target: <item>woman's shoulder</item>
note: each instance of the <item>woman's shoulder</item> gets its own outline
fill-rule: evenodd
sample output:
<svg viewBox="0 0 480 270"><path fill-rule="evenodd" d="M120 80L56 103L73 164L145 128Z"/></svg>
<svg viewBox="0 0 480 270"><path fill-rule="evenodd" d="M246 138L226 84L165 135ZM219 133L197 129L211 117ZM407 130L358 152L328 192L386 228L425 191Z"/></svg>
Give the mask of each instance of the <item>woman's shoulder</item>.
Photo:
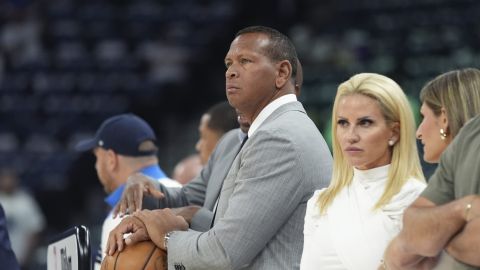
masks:
<svg viewBox="0 0 480 270"><path fill-rule="evenodd" d="M406 200L409 204L415 200L421 193L425 188L426 184L423 180L412 177L410 177L402 187L399 193L394 196L393 201L397 201L398 200L402 201Z"/></svg>
<svg viewBox="0 0 480 270"><path fill-rule="evenodd" d="M422 191L424 190L427 184L426 183L424 180L413 177L412 177L408 179L402 188L402 190L411 191Z"/></svg>

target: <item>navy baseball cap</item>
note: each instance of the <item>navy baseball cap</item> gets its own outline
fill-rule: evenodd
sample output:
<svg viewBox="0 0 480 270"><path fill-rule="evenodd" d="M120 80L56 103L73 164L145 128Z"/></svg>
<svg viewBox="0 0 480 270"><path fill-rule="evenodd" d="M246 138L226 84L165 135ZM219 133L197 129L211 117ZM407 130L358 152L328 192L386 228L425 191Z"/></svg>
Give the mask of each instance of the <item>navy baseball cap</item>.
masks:
<svg viewBox="0 0 480 270"><path fill-rule="evenodd" d="M157 150L151 151L141 151L139 148L140 144L146 141L156 142L156 137L154 132L147 122L133 114L123 114L111 117L104 121L99 128L93 138L81 141L74 147L78 151L88 151L100 146L105 149L110 149L118 154L128 156L146 156L156 154Z"/></svg>

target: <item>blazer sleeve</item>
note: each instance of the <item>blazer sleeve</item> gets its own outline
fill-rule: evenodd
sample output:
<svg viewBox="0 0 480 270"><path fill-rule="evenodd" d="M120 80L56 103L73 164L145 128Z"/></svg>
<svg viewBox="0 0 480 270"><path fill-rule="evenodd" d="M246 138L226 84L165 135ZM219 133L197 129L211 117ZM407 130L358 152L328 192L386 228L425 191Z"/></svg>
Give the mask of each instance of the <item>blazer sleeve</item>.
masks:
<svg viewBox="0 0 480 270"><path fill-rule="evenodd" d="M213 212L205 207L201 207L195 214L192 218L190 226L191 229L197 231L204 232L209 230L210 228L213 217Z"/></svg>
<svg viewBox="0 0 480 270"><path fill-rule="evenodd" d="M181 188L177 188L167 187L160 182L155 181L155 185L161 192L165 194L165 198L158 200L158 208L164 208L168 207L170 208L181 207L191 205L198 205L202 206L205 199L206 190L211 170L211 163L209 159L208 164L204 167L199 175L187 184Z"/></svg>
<svg viewBox="0 0 480 270"><path fill-rule="evenodd" d="M204 233L192 231L173 233L168 244L168 254L169 268L174 269L175 265L182 265L187 269L237 269L248 265L260 253L299 206L301 201L305 195L304 188L302 161L298 159L301 150L296 148L290 139L283 137L276 132L258 131L247 143L239 154L241 163L235 176L233 191L229 197L227 208L222 216L209 231ZM298 219L298 225L303 227L303 220ZM227 187L226 181L221 196ZM229 175L236 172L231 171Z"/></svg>
<svg viewBox="0 0 480 270"><path fill-rule="evenodd" d="M222 184L218 182L219 178L219 172L227 173L232 162L228 163L228 158L233 148L235 151L239 143L238 135L239 129L236 129L229 132L222 137L215 148L206 164L199 175L181 189L174 189L163 186L159 183L155 183L158 189L166 194L165 198L156 202L156 208L175 207L180 207L190 205L197 205L202 207L193 217L190 226L191 229L198 231L206 231L210 229L211 221L213 217L213 213L211 209L211 205L205 206L206 200L208 194L207 190L215 190L215 185ZM209 185L212 178L215 178L216 182ZM220 179L223 181L224 176ZM209 195L217 195L213 193Z"/></svg>

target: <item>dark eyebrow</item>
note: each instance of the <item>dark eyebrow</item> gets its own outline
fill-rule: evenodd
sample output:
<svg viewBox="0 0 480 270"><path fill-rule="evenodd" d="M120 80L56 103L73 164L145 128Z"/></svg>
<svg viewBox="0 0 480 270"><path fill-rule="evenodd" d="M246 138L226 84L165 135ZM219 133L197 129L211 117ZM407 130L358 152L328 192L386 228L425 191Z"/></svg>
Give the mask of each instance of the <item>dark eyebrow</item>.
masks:
<svg viewBox="0 0 480 270"><path fill-rule="evenodd" d="M358 118L356 121L356 123L361 123L362 121L366 121L375 122L375 120L370 116L365 116Z"/></svg>

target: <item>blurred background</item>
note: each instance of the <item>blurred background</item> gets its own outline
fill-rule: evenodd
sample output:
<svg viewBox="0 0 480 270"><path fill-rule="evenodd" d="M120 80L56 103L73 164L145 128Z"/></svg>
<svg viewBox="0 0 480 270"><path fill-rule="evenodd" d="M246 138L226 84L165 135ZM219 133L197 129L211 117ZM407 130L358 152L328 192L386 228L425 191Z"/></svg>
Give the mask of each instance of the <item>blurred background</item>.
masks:
<svg viewBox="0 0 480 270"><path fill-rule="evenodd" d="M77 154L72 148L78 140L92 135L103 120L115 114L132 111L147 120L158 134L160 166L169 174L180 159L194 152L198 133L197 126L202 113L214 103L224 100L224 57L236 31L247 26L260 24L276 28L292 38L304 68L304 85L300 99L320 130L329 138L330 113L337 85L358 72L375 72L387 75L397 81L409 96L414 110L419 111L418 95L423 84L443 72L453 69L480 66L480 0L255 0L42 0L0 0L0 166L11 171L7 175L15 188L33 200L17 227L28 224L34 235L22 246L25 269L45 269L45 244L53 236L74 225L85 224L91 229L93 248L98 246L101 225L106 214L105 195L94 170L94 156L90 153ZM430 175L434 167L424 165L426 176ZM10 204L7 208L18 208L20 204Z"/></svg>

